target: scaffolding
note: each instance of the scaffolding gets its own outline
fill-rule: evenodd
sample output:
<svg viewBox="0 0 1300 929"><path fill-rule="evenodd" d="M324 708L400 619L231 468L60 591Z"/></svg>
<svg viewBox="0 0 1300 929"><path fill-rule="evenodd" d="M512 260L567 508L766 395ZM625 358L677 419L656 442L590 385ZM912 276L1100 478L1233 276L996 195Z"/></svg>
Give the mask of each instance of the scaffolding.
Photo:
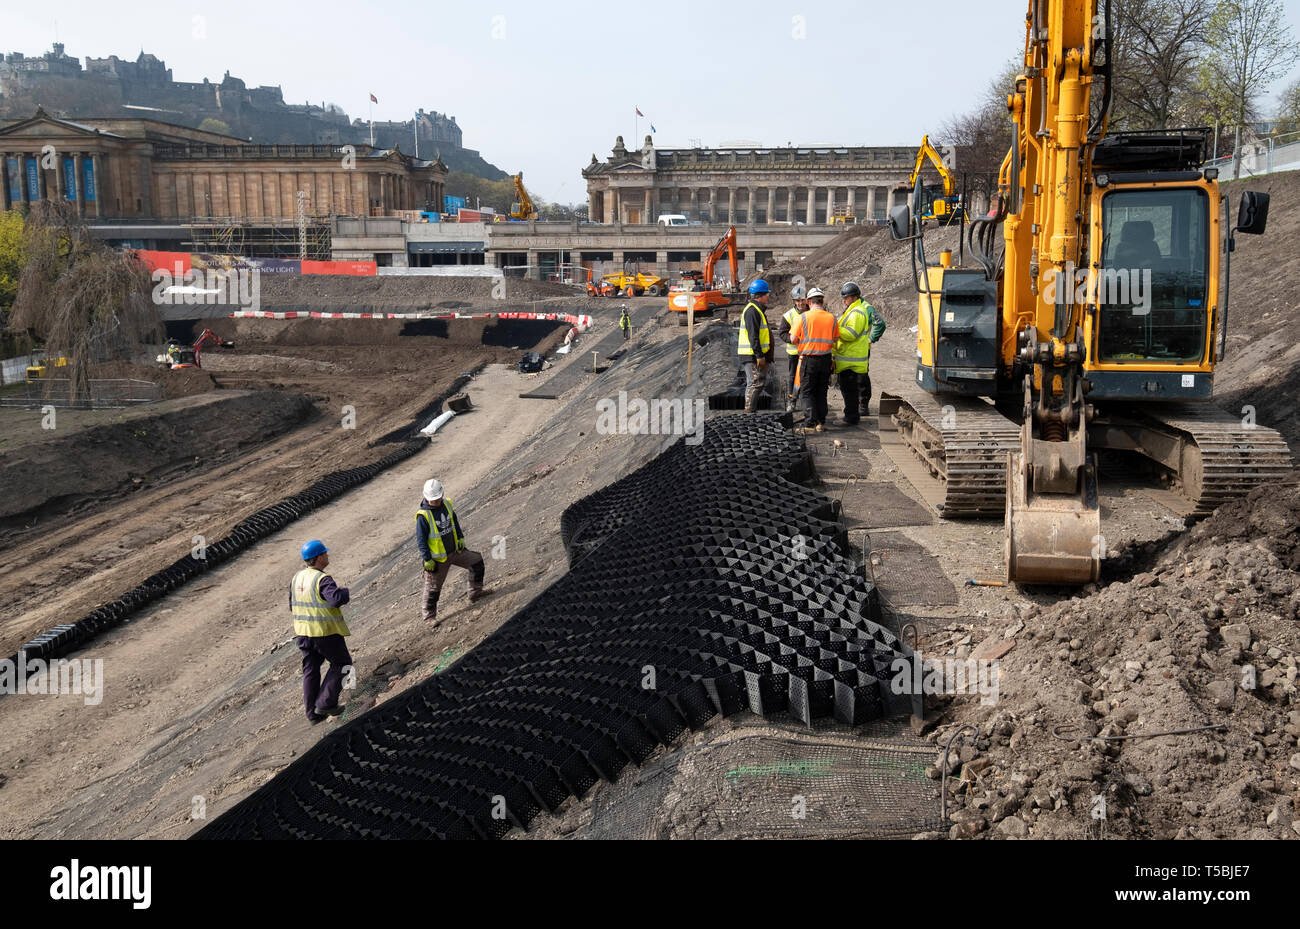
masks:
<svg viewBox="0 0 1300 929"><path fill-rule="evenodd" d="M192 219L187 225L189 240L187 244L193 252L223 254L254 258L302 259L328 261L332 256L331 220L329 216L313 214L304 210L295 218L200 217Z"/></svg>

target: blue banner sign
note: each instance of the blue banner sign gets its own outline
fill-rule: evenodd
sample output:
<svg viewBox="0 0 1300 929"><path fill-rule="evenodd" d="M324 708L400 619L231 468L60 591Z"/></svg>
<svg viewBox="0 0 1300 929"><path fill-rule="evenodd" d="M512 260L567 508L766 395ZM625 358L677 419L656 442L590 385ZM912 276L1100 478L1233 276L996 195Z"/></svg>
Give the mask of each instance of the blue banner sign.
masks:
<svg viewBox="0 0 1300 929"><path fill-rule="evenodd" d="M70 156L63 158L63 168L65 183L65 199L72 202L77 201L77 177L74 158Z"/></svg>
<svg viewBox="0 0 1300 929"><path fill-rule="evenodd" d="M83 167L85 198L86 202L93 202L97 200L97 195L94 172L94 163L92 159L88 158L83 158Z"/></svg>
<svg viewBox="0 0 1300 929"><path fill-rule="evenodd" d="M33 157L25 159L26 163L26 173L29 199L34 202L40 200L40 189L37 159Z"/></svg>

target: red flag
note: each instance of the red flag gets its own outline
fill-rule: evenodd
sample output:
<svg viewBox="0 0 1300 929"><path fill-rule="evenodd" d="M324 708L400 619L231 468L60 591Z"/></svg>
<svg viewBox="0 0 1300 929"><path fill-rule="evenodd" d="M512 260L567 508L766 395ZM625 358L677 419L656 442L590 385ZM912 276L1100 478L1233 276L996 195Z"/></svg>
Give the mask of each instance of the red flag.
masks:
<svg viewBox="0 0 1300 929"><path fill-rule="evenodd" d="M636 112L638 117L640 117L644 118L644 114L637 107Z"/></svg>
<svg viewBox="0 0 1300 929"><path fill-rule="evenodd" d="M370 95L370 101L373 103L377 104L378 102L377 98L376 97L372 92Z"/></svg>

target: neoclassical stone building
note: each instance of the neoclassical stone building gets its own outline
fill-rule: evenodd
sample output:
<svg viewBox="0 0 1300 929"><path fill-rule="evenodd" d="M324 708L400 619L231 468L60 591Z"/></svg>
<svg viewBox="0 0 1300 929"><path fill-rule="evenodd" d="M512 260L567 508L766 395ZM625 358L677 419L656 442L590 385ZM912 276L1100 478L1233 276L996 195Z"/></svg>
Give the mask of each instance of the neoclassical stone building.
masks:
<svg viewBox="0 0 1300 929"><path fill-rule="evenodd" d="M0 126L0 209L24 208L33 201L54 198L76 203L81 215L94 219L157 220L222 220L241 222L296 218L300 191L308 216L387 215L396 211L442 207L448 168L440 161L416 160L398 150L371 149L367 146L252 144L222 135L144 119L59 120L39 109L32 118Z"/></svg>
<svg viewBox="0 0 1300 929"><path fill-rule="evenodd" d="M660 214L683 214L692 222L830 224L837 215L852 216L859 222L884 219L891 204L904 202L903 188L916 160L915 147L656 149L648 135L641 150L627 150L620 135L610 156L603 165L594 158L583 172L588 188L590 220L605 223L654 224Z"/></svg>

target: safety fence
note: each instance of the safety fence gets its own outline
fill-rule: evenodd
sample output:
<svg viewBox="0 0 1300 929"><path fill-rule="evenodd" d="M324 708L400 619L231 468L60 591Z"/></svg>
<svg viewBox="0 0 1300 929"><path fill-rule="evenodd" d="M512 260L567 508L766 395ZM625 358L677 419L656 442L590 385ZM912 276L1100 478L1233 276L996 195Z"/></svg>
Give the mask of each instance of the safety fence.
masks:
<svg viewBox="0 0 1300 929"><path fill-rule="evenodd" d="M563 313L530 313L526 312L469 314L393 313L336 313L291 311L287 312L249 311L232 312L229 318L248 318L285 320L304 319L335 319L344 320L361 319L390 320L436 320L481 319L563 321L583 332L591 327L593 319L591 315L578 315Z"/></svg>
<svg viewBox="0 0 1300 929"><path fill-rule="evenodd" d="M808 450L777 414L714 418L698 446L683 440L635 473L567 509L560 524L571 570L448 670L408 690L326 737L302 758L197 834L202 838L497 838L607 781L720 714L785 714L804 723L828 717L853 726L910 709L888 686L893 660L907 652L881 624L879 597L852 559L836 504L796 482L811 476ZM770 519L773 499L782 500L782 520Z"/></svg>
<svg viewBox="0 0 1300 929"><path fill-rule="evenodd" d="M0 398L0 407L32 409L48 406L60 409L111 409L158 402L163 398L163 385L148 381L133 379L93 379L88 382L88 390L73 397L72 380L47 378L25 383L23 391Z"/></svg>
<svg viewBox="0 0 1300 929"><path fill-rule="evenodd" d="M376 442L373 446L402 443L394 452L371 464L331 473L306 489L254 514L236 525L229 535L207 546L199 559L191 553L151 576L121 597L96 609L75 623L56 626L22 646L12 660L16 666L23 658L48 660L66 655L207 571L226 563L254 544L428 447L428 441L415 437L427 420L427 412L460 393L485 366L481 365L457 379L449 389L426 407L406 431Z"/></svg>

